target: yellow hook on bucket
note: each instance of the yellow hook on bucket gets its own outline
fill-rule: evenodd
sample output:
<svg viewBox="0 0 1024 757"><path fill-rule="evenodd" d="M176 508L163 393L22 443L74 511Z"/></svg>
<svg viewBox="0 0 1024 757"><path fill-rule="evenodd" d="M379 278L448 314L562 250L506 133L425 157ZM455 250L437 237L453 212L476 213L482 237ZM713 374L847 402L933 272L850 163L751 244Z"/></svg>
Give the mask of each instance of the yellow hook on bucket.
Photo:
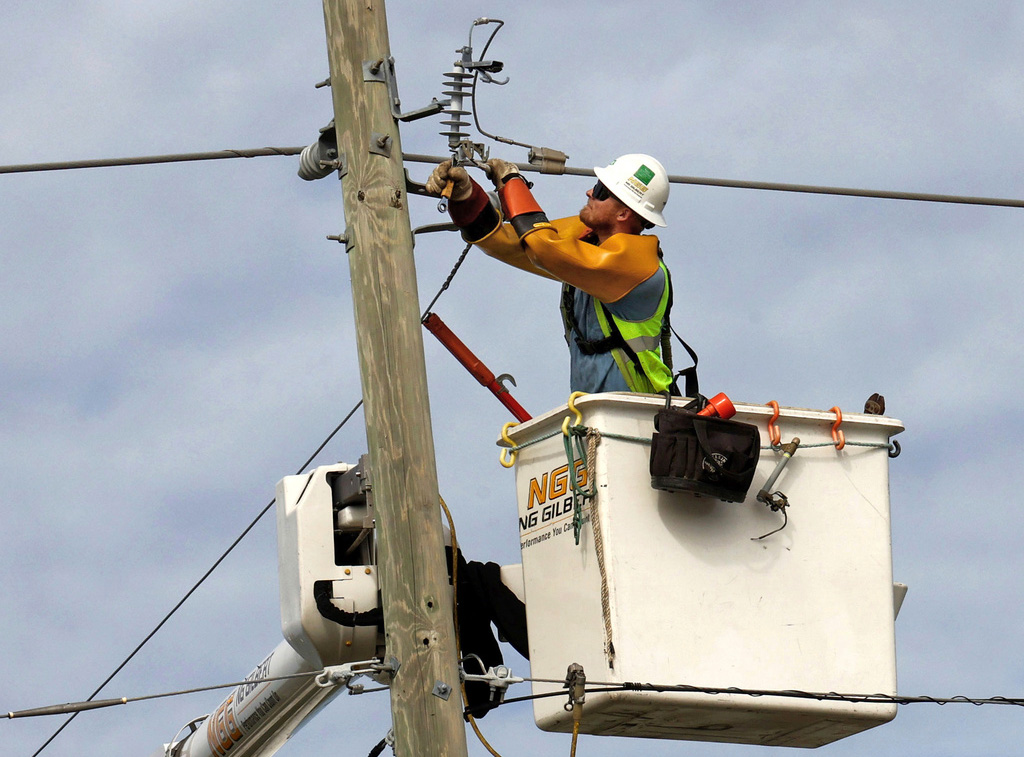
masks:
<svg viewBox="0 0 1024 757"><path fill-rule="evenodd" d="M509 447L500 449L499 462L504 468L511 468L515 463L516 455L515 444L508 435L508 430L512 427L519 425L517 422L508 422L503 426L501 434L502 441L508 443Z"/></svg>
<svg viewBox="0 0 1024 757"><path fill-rule="evenodd" d="M585 392L576 391L569 396L567 403L568 408L576 417L576 421L574 425L581 425L583 419L581 411L575 405L575 400L581 397L586 396ZM562 427L563 434L568 437L570 434L569 429L570 417L566 416L563 422Z"/></svg>

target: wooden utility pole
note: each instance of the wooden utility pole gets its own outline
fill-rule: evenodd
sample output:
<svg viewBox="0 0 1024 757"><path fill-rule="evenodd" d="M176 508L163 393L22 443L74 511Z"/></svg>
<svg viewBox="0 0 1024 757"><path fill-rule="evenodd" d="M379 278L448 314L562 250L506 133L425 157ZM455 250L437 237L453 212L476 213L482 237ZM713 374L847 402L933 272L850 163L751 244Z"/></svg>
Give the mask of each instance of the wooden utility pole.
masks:
<svg viewBox="0 0 1024 757"><path fill-rule="evenodd" d="M438 488L429 410L411 230L398 125L393 116L386 76L390 52L384 0L323 0L338 146L342 165L342 183L359 359L380 550L379 565L388 656L394 656L401 666L390 688L396 756L402 757L458 756L467 754L451 603L439 509Z"/></svg>

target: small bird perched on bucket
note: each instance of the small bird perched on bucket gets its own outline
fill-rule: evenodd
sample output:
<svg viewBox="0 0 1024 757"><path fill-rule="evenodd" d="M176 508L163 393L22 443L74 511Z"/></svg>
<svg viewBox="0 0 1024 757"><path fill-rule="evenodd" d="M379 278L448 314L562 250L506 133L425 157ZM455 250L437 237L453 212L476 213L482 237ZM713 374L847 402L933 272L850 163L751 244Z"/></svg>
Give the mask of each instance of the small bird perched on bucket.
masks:
<svg viewBox="0 0 1024 757"><path fill-rule="evenodd" d="M883 415L885 411L885 402L884 397L878 393L873 393L865 403L864 410L864 414L879 415Z"/></svg>

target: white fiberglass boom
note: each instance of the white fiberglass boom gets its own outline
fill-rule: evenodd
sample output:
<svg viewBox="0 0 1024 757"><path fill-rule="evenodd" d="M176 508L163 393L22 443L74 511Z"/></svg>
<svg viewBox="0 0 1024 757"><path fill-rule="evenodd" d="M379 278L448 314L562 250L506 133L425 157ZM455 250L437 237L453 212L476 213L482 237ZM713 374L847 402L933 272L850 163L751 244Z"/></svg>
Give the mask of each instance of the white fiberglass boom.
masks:
<svg viewBox="0 0 1024 757"><path fill-rule="evenodd" d="M210 715L195 720L183 727L170 743L157 750L151 757L268 757L274 754L303 723L346 687L338 682L372 672L368 661L381 655L383 639L378 627L378 593L370 486L364 458L357 466L341 464L319 467L307 475L289 476L278 483L276 497L279 570L283 640Z"/></svg>
<svg viewBox="0 0 1024 757"><path fill-rule="evenodd" d="M304 659L286 642L282 641L246 678L246 683L235 688L210 715L197 724L190 724L192 731L179 741L175 741L154 752L152 757L222 757L229 754L233 757L268 757L276 752L304 722L342 690L343 686L320 686L316 679L318 670ZM298 676L260 683L254 681L282 676Z"/></svg>

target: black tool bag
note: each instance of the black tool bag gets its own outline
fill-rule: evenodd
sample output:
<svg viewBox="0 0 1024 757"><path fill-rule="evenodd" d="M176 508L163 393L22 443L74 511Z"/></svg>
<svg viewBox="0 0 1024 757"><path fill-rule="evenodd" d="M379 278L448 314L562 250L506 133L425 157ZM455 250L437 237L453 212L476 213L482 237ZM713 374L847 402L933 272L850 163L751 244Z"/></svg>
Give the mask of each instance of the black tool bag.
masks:
<svg viewBox="0 0 1024 757"><path fill-rule="evenodd" d="M696 413L707 402L702 396L682 408L670 407L671 397L655 417L650 464L653 488L668 491L683 491L715 497L727 502L743 502L752 481L759 457L760 447L759 433L756 426L732 420L701 416Z"/></svg>

